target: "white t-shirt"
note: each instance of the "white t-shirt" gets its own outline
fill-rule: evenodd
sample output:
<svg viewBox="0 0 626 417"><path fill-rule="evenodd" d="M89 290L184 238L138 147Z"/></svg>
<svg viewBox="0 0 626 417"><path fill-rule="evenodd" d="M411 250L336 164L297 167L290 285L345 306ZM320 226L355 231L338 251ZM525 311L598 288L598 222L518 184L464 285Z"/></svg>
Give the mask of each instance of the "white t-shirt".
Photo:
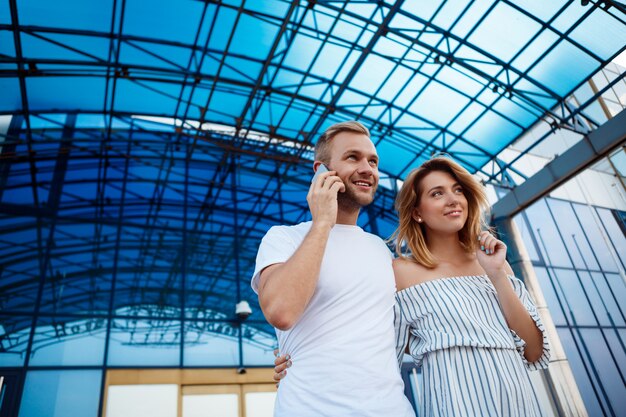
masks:
<svg viewBox="0 0 626 417"><path fill-rule="evenodd" d="M320 275L315 293L299 321L288 331L276 330L281 354L291 354L293 362L286 378L281 381L275 408L275 416L390 417L414 417L414 412L404 393L404 386L396 360L393 314L395 287L390 251L379 237L365 232L357 226L335 225L331 231L322 263ZM292 226L276 226L271 228L263 239L258 252L255 271L252 280L252 288L258 293L259 273L269 265L286 262L299 246L311 227L311 221Z"/></svg>

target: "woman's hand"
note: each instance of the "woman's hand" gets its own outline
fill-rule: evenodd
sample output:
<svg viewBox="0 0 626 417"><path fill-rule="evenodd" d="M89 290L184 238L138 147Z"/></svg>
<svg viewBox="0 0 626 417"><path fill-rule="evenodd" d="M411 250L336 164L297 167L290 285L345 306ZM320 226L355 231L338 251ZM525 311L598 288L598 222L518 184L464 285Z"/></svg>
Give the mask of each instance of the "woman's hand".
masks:
<svg viewBox="0 0 626 417"><path fill-rule="evenodd" d="M476 256L479 263L482 268L491 279L496 276L500 276L503 271L506 271L506 258L507 246L487 231L483 231L479 236L479 246L476 252Z"/></svg>
<svg viewBox="0 0 626 417"><path fill-rule="evenodd" d="M287 368L291 367L292 363L290 359L290 355L281 355L277 356L274 362L275 366L274 370L275 372L273 378L276 383L277 389L279 386L281 378L282 380L286 376L287 372ZM274 352L275 355L278 355L278 351L277 348Z"/></svg>

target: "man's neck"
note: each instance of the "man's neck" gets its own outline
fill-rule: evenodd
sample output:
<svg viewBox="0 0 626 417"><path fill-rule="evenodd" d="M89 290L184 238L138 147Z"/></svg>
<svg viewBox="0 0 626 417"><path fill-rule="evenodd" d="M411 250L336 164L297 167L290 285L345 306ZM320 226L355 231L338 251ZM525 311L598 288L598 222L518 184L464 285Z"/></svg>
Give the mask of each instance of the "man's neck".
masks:
<svg viewBox="0 0 626 417"><path fill-rule="evenodd" d="M336 224L351 225L356 225L360 210L360 209L347 210L339 208L337 215Z"/></svg>

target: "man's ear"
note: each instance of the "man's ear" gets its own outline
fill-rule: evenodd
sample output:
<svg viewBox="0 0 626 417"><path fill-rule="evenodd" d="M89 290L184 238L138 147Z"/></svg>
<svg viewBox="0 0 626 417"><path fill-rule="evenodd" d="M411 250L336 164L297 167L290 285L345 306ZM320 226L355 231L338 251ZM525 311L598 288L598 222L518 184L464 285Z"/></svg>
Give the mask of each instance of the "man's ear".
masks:
<svg viewBox="0 0 626 417"><path fill-rule="evenodd" d="M323 164L323 162L318 160L315 160L313 164L313 168L314 172L317 172L317 170L319 167L319 166Z"/></svg>

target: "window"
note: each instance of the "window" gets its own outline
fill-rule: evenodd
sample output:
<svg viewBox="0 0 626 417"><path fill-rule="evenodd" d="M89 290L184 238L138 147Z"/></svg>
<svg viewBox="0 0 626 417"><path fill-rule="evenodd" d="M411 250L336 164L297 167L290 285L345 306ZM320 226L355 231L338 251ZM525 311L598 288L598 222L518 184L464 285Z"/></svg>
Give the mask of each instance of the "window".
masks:
<svg viewBox="0 0 626 417"><path fill-rule="evenodd" d="M212 416L229 417L273 417L276 388L272 378L274 369L247 369L244 374L233 368L228 369L183 369L108 370L105 403L103 417L208 417Z"/></svg>

